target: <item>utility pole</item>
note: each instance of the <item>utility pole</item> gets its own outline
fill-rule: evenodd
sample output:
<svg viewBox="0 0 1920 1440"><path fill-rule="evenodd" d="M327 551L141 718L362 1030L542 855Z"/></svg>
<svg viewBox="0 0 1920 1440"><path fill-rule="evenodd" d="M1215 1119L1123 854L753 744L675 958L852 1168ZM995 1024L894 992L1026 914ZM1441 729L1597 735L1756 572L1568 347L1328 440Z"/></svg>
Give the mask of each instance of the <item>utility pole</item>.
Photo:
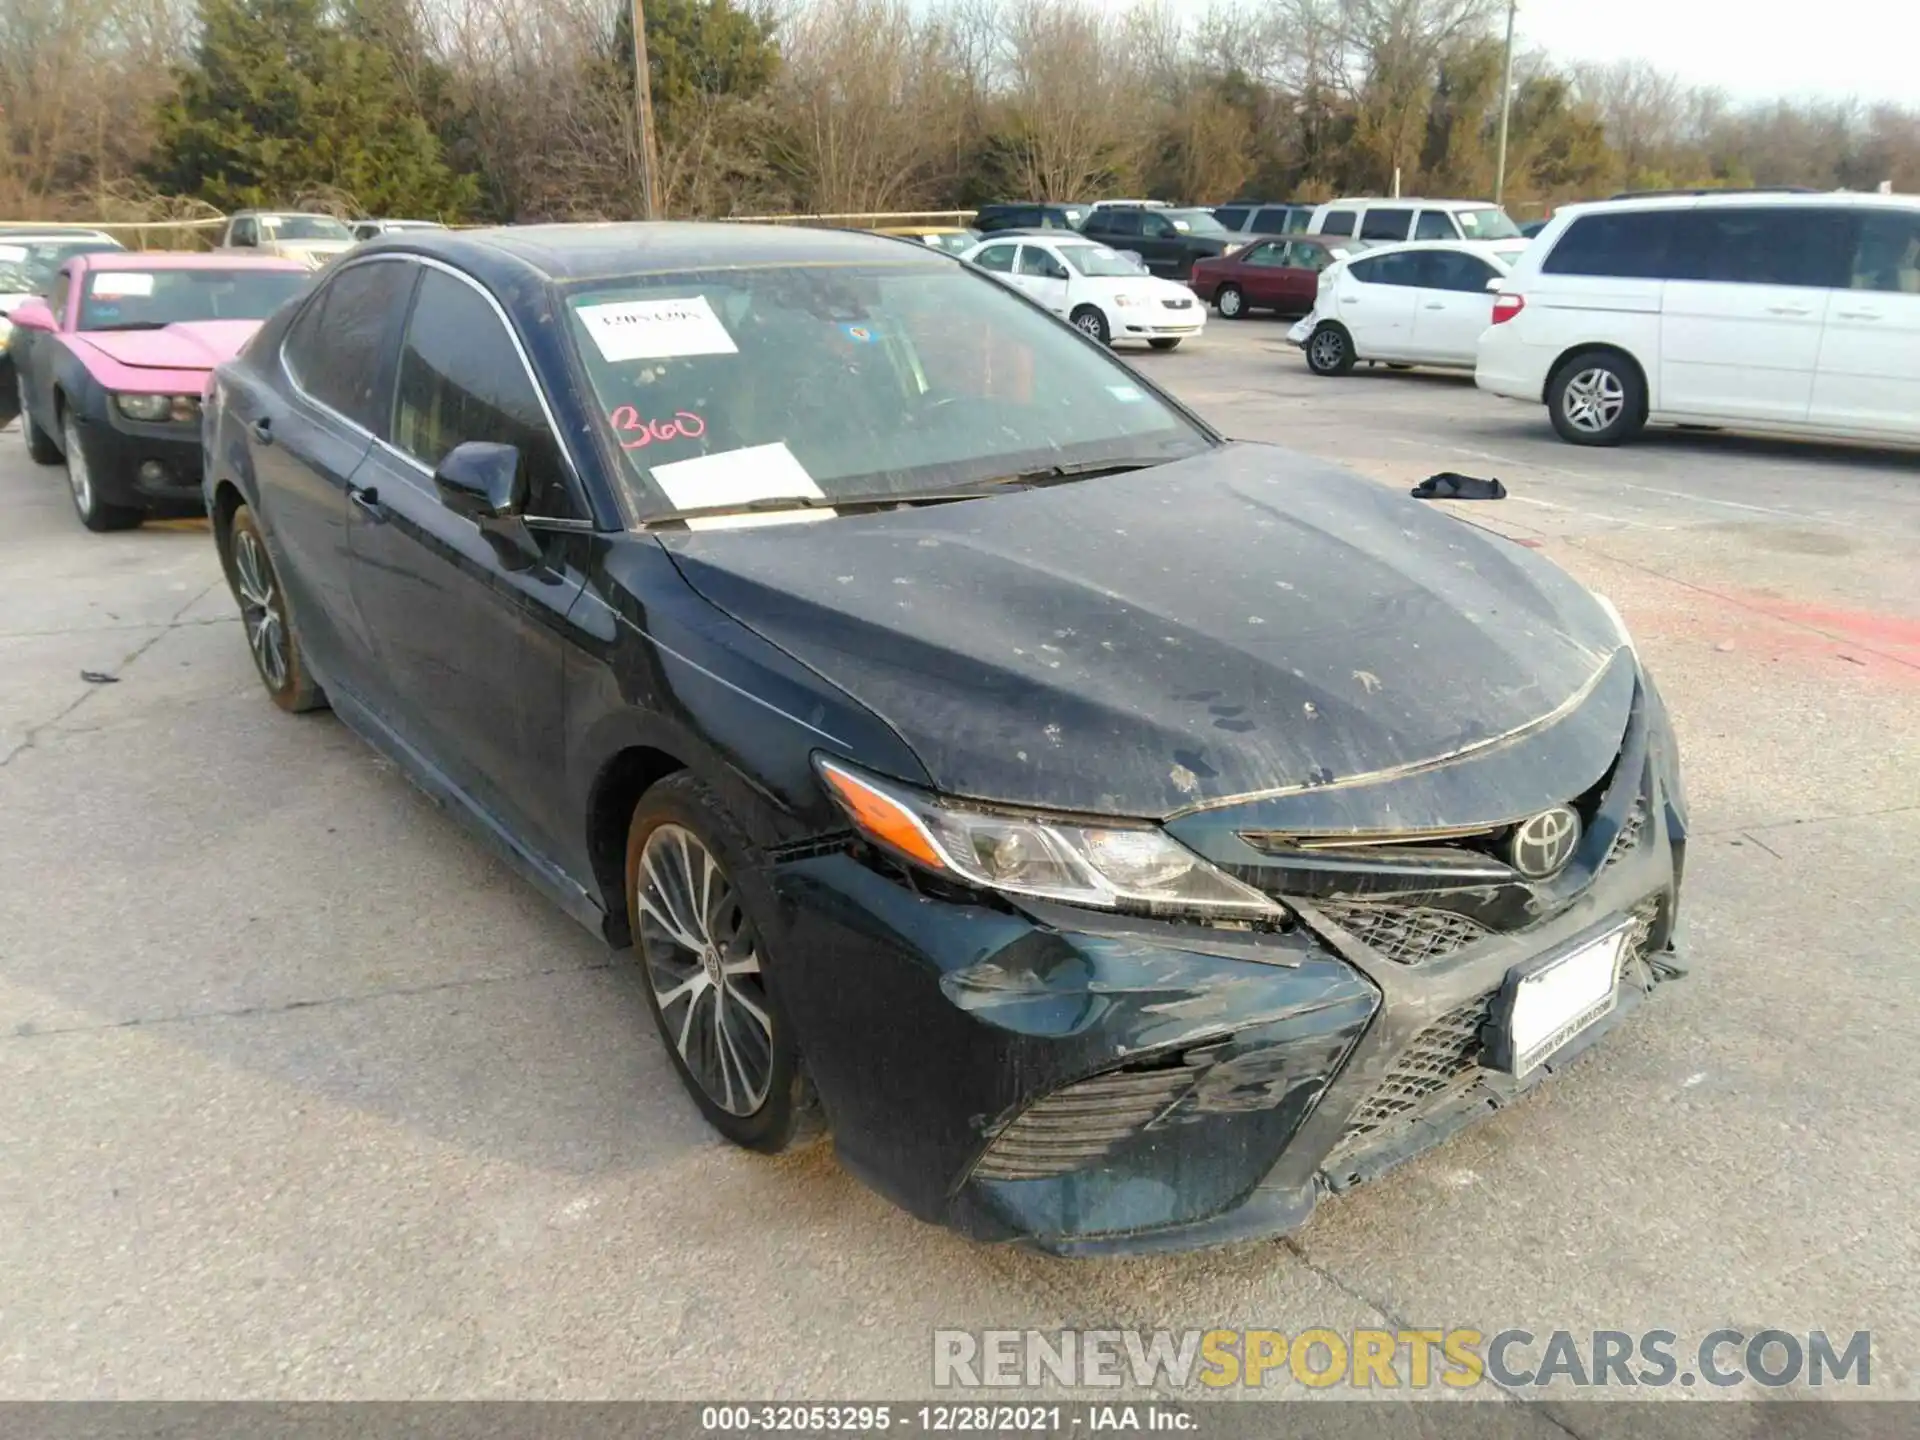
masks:
<svg viewBox="0 0 1920 1440"><path fill-rule="evenodd" d="M1508 149L1509 127L1513 82L1512 77L1515 21L1519 0L1509 0L1506 30L1502 88L1502 100L1498 130L1496 181L1493 199L1496 206L1503 205Z"/></svg>
<svg viewBox="0 0 1920 1440"><path fill-rule="evenodd" d="M644 0L631 0L631 20L637 130L640 148L640 170L642 219L649 220L659 219L656 166L656 150L650 84L650 70L645 28Z"/></svg>

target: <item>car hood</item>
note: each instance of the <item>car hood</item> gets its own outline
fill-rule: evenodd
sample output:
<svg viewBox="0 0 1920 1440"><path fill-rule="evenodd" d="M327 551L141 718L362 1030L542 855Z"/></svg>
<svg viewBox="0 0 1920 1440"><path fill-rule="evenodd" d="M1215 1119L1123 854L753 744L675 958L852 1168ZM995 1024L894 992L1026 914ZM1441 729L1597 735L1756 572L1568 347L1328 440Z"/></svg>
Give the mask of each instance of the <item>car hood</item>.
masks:
<svg viewBox="0 0 1920 1440"><path fill-rule="evenodd" d="M261 325L257 320L219 320L176 323L157 330L87 331L73 338L123 368L141 370L189 371L208 370L234 356Z"/></svg>
<svg viewBox="0 0 1920 1440"><path fill-rule="evenodd" d="M1289 786L1317 786L1431 765L1527 730L1589 692L1622 642L1606 611L1566 575L1528 550L1331 466L1269 446L1233 445L1148 470L965 502L801 524L664 534L660 537L696 591L869 706L905 739L942 791L985 800L1153 818ZM1610 751L1592 757L1595 777L1610 763Z"/></svg>
<svg viewBox="0 0 1920 1440"><path fill-rule="evenodd" d="M314 264L350 250L359 242L350 239L342 240L325 240L276 242L270 252L284 258Z"/></svg>

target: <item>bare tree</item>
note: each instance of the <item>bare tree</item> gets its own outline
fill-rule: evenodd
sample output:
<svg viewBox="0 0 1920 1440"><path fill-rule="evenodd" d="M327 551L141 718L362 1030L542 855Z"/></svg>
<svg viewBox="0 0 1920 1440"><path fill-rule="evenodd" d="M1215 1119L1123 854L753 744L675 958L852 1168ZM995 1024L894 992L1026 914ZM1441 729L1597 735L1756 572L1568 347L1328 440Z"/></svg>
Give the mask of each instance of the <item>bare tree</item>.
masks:
<svg viewBox="0 0 1920 1440"><path fill-rule="evenodd" d="M1067 200L1084 198L1101 190L1131 189L1139 172L1145 138L1130 94L1126 37L1099 12L1074 0L1012 0L1004 15L1006 84L1003 137L1015 186L1028 198Z"/></svg>

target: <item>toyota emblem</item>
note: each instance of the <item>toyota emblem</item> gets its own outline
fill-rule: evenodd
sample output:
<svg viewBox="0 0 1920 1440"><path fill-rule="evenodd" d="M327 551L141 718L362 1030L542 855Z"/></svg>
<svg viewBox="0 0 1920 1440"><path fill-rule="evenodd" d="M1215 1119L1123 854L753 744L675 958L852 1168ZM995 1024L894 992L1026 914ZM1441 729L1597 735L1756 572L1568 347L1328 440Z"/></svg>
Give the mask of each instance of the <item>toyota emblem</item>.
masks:
<svg viewBox="0 0 1920 1440"><path fill-rule="evenodd" d="M1582 827L1578 813L1568 806L1558 806L1533 816L1516 827L1509 845L1509 857L1514 867L1526 878L1534 880L1546 879L1558 873L1572 857L1580 839Z"/></svg>

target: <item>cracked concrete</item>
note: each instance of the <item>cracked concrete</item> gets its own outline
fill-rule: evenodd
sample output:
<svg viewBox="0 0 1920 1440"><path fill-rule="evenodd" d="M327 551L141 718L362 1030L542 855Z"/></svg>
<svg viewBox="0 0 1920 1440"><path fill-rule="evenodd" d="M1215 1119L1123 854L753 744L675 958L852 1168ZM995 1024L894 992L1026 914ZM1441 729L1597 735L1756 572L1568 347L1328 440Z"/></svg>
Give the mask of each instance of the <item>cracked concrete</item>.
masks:
<svg viewBox="0 0 1920 1440"><path fill-rule="evenodd" d="M1690 974L1634 1025L1530 1099L1371 1186L1329 1203L1299 1236L1196 1256L1073 1264L971 1245L910 1220L848 1178L821 1147L771 1161L718 1145L678 1089L629 968L538 898L329 716L282 716L260 695L202 526L91 537L73 522L58 473L27 464L13 433L0 441L0 1057L0 1397L925 1397L932 1328L1091 1326L1668 1328L1693 1339L1719 1326L1874 1330L1877 1391L1916 1395L1915 1274L1919 1015L1912 976L1920 799L1919 575L1920 469L1913 457L1700 435L1662 435L1617 452L1580 452L1555 441L1539 411L1482 397L1457 378L1417 373L1312 379L1275 324L1252 321L1137 363L1233 432L1311 449L1404 488L1440 468L1500 476L1513 498L1447 508L1525 541L1616 599L1659 677L1683 739L1697 827L1689 863ZM1553 1402L1505 1406L1527 1434L1590 1434L1585 1417Z"/></svg>

